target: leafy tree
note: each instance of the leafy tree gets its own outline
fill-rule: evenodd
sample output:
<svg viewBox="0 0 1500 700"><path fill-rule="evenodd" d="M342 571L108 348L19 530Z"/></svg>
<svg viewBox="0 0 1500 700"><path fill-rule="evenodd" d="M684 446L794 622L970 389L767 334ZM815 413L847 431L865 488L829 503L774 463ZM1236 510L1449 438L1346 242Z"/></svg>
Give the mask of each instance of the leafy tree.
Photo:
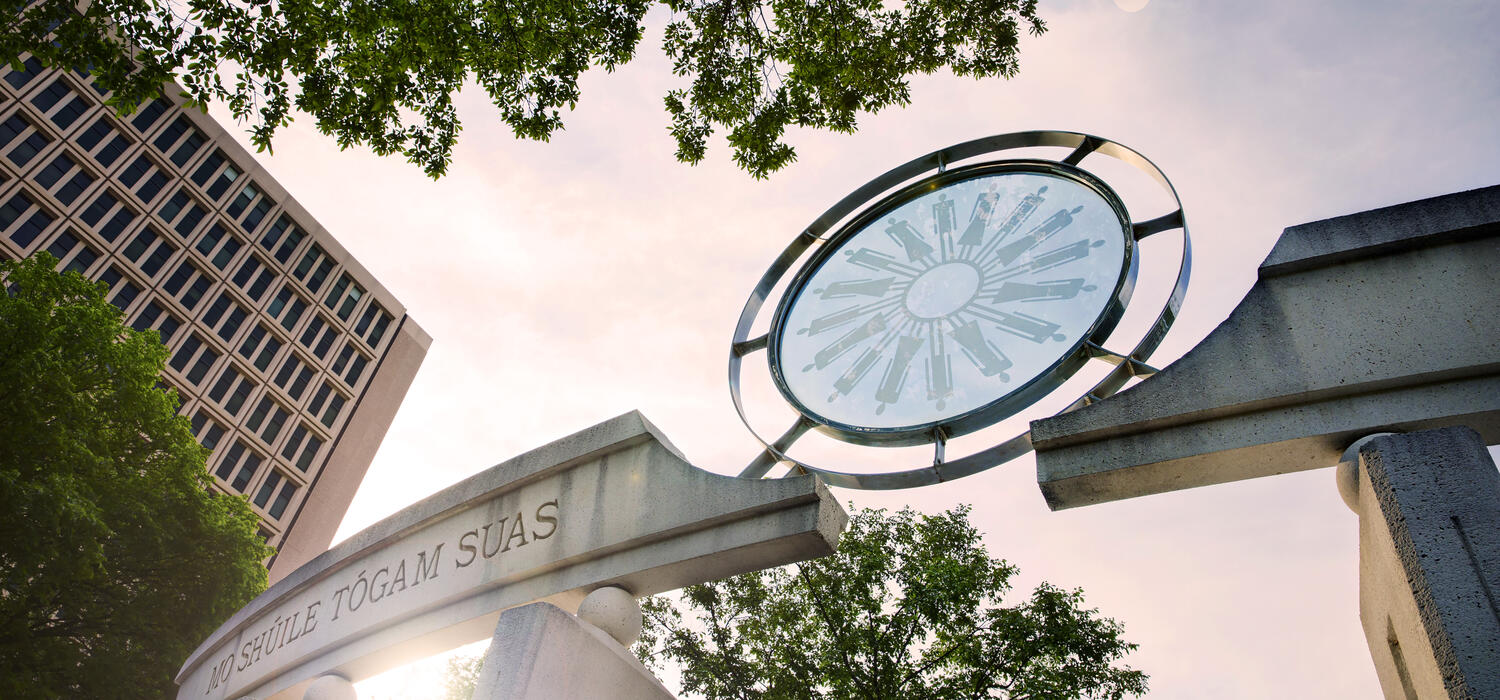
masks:
<svg viewBox="0 0 1500 700"><path fill-rule="evenodd" d="M445 679L440 700L470 700L476 688L484 660L484 655L462 655L451 658L447 662Z"/></svg>
<svg viewBox="0 0 1500 700"><path fill-rule="evenodd" d="M832 556L787 567L748 574L684 589L679 607L658 596L645 601L646 629L633 651L645 662L660 668L669 663L680 664L684 690L712 700L752 698L1117 698L1146 692L1146 675L1115 663L1136 646L1121 640L1122 626L1082 606L1083 594L1042 584L1025 600L1013 606L1000 605L1016 568L987 554L964 506L937 516L867 510L857 513Z"/></svg>
<svg viewBox="0 0 1500 700"><path fill-rule="evenodd" d="M157 387L167 352L154 331L141 333L122 326L120 311L104 300L105 285L53 271L55 259L44 252L29 260L0 262L0 336L0 396L6 399L0 426L0 698L175 697L173 678L181 662L215 627L267 585L262 560L271 553L257 535L257 519L242 498L210 494L204 449L194 441L185 418L177 416L175 392Z"/></svg>
<svg viewBox="0 0 1500 700"><path fill-rule="evenodd" d="M91 66L116 108L127 112L175 78L193 102L224 101L237 119L250 122L253 142L265 149L294 108L312 115L321 133L334 135L341 147L364 143L380 155L400 153L436 178L445 172L460 126L451 96L471 80L484 89L518 137L545 140L562 126L561 109L574 107L580 96L577 77L592 65L611 71L633 58L654 0L275 0L93 0L81 16L73 0L38 0L0 34L0 48L14 58L30 51L46 66ZM738 166L761 178L796 158L783 136L788 125L854 132L857 114L909 103L909 76L947 70L976 78L1014 75L1018 68L1017 43L1021 32L1043 33L1034 0L826 0L659 0L669 17L663 48L684 84L664 96L679 159L694 164L704 158L706 140L716 128L725 129Z"/></svg>

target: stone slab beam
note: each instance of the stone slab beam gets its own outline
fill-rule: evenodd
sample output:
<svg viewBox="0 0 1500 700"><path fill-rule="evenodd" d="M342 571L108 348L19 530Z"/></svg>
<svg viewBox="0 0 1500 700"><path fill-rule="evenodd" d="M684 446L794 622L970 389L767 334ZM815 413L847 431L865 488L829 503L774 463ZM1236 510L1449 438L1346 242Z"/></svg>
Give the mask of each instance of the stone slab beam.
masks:
<svg viewBox="0 0 1500 700"><path fill-rule="evenodd" d="M502 614L484 662L473 700L596 700L602 698L621 700L673 700L674 696L624 647L603 631L550 604L536 603L507 610Z"/></svg>
<svg viewBox="0 0 1500 700"><path fill-rule="evenodd" d="M1051 508L1061 509L1193 487L1335 465L1351 441L1374 432L1406 432L1456 425L1470 425L1489 443L1500 442L1500 285L1493 283L1500 266L1500 186L1493 186L1287 228L1260 269L1258 281L1231 315L1193 350L1155 376L1102 402L1031 424L1040 486Z"/></svg>
<svg viewBox="0 0 1500 700"><path fill-rule="evenodd" d="M1360 518L1360 615L1384 695L1389 700L1436 698L1471 700L1500 697L1500 612L1495 595L1500 594L1500 475L1477 432L1459 427L1374 438L1358 449L1357 493L1344 495Z"/></svg>
<svg viewBox="0 0 1500 700"><path fill-rule="evenodd" d="M362 531L286 575L223 624L191 654L178 674L179 698L296 698L316 678L333 674L355 682L394 666L491 636L502 610L542 600L573 611L588 593L611 585L641 596L831 553L848 517L823 484L810 476L771 480L737 479L696 469L639 413L631 412L516 457L439 492Z"/></svg>

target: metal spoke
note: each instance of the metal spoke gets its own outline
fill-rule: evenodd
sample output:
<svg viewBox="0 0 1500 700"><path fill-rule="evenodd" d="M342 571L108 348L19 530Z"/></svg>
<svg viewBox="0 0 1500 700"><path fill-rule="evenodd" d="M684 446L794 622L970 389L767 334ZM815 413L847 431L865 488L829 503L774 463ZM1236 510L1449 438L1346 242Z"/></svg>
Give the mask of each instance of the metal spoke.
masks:
<svg viewBox="0 0 1500 700"><path fill-rule="evenodd" d="M752 339L733 344L732 351L736 357L742 357L750 353L767 348L769 335L768 333Z"/></svg>
<svg viewBox="0 0 1500 700"><path fill-rule="evenodd" d="M742 478L761 478L774 466L785 458L785 454L792 444L815 425L808 418L799 416L798 420L784 433L764 450L738 475Z"/></svg>
<svg viewBox="0 0 1500 700"><path fill-rule="evenodd" d="M1075 166L1087 156L1103 145L1102 141L1092 136L1085 136L1083 142L1061 162L1071 166Z"/></svg>
<svg viewBox="0 0 1500 700"><path fill-rule="evenodd" d="M1183 213L1180 208L1173 212L1144 222L1134 223L1132 227L1132 236L1138 241L1150 235L1164 231L1182 227L1184 223Z"/></svg>

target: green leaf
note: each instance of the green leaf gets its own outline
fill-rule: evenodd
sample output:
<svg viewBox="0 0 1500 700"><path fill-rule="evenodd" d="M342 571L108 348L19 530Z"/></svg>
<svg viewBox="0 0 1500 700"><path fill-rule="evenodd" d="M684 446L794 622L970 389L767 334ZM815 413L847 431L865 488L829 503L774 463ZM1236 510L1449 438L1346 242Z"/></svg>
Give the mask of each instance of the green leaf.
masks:
<svg viewBox="0 0 1500 700"><path fill-rule="evenodd" d="M633 0L558 3L547 0L394 0L379 3L339 0L252 1L190 0L188 22L172 14L177 5L142 0L96 0L79 16L70 0L38 0L0 31L0 42L17 58L30 52L46 66L96 66L98 84L115 93L110 102L124 114L172 80L190 87L195 103L223 102L237 120L248 122L258 147L266 149L295 108L312 116L320 132L334 136L341 147L366 146L379 155L400 154L435 178L446 173L461 126L451 98L470 79L481 85L518 138L548 141L582 97L578 78L592 65L611 71L634 58L652 2ZM788 130L803 127L852 133L860 115L910 103L909 77L944 70L977 78L1014 76L1019 68L1017 44L1022 27L1035 36L1046 30L1034 0L832 0L812 4L801 0L663 0L671 15L662 46L682 83L666 95L667 116L678 159L693 164L705 158L707 138L722 129L737 165L759 179L796 161ZM47 33L49 18L62 18L52 36L69 38L54 44Z"/></svg>

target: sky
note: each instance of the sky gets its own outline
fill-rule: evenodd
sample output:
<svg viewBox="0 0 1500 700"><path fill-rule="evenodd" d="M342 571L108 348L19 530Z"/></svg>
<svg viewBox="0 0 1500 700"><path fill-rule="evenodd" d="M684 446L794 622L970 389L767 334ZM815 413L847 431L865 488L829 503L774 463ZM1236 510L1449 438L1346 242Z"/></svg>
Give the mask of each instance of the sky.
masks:
<svg viewBox="0 0 1500 700"><path fill-rule="evenodd" d="M549 144L516 140L479 89L465 90L458 101L464 128L449 175L435 183L404 161L338 148L304 117L279 137L265 167L401 301L435 340L335 540L342 539L433 492L515 455L632 409L639 409L702 469L734 474L758 451L729 402L725 361L735 319L757 279L792 237L833 203L875 176L915 156L981 136L1035 129L1075 130L1116 140L1151 158L1176 185L1194 236L1193 280L1183 312L1155 365L1177 358L1225 318L1253 283L1258 265L1286 226L1500 182L1500 41L1500 5L1491 1L1201 2L1154 0L1132 13L1107 0L1041 0L1048 33L1023 40L1019 77L979 81L938 74L913 80L911 106L864 117L855 135L794 131L798 162L760 182L737 170L720 140L696 168L675 162L661 97L681 84L658 49L664 15L655 15L635 61L612 73L593 71L582 79L582 100ZM896 492L835 491L845 507L912 507L934 513L967 502L991 552L1019 567L1018 596L1041 581L1085 589L1088 604L1123 623L1127 639L1140 645L1127 662L1151 675L1152 698L1365 698L1380 694L1358 617L1357 521L1338 497L1330 468L1055 512L1046 509L1029 456L988 472L939 486ZM425 683L394 675L359 685L366 698L400 696ZM911 454L869 456L870 466L911 460ZM773 405L765 431L784 428Z"/></svg>

